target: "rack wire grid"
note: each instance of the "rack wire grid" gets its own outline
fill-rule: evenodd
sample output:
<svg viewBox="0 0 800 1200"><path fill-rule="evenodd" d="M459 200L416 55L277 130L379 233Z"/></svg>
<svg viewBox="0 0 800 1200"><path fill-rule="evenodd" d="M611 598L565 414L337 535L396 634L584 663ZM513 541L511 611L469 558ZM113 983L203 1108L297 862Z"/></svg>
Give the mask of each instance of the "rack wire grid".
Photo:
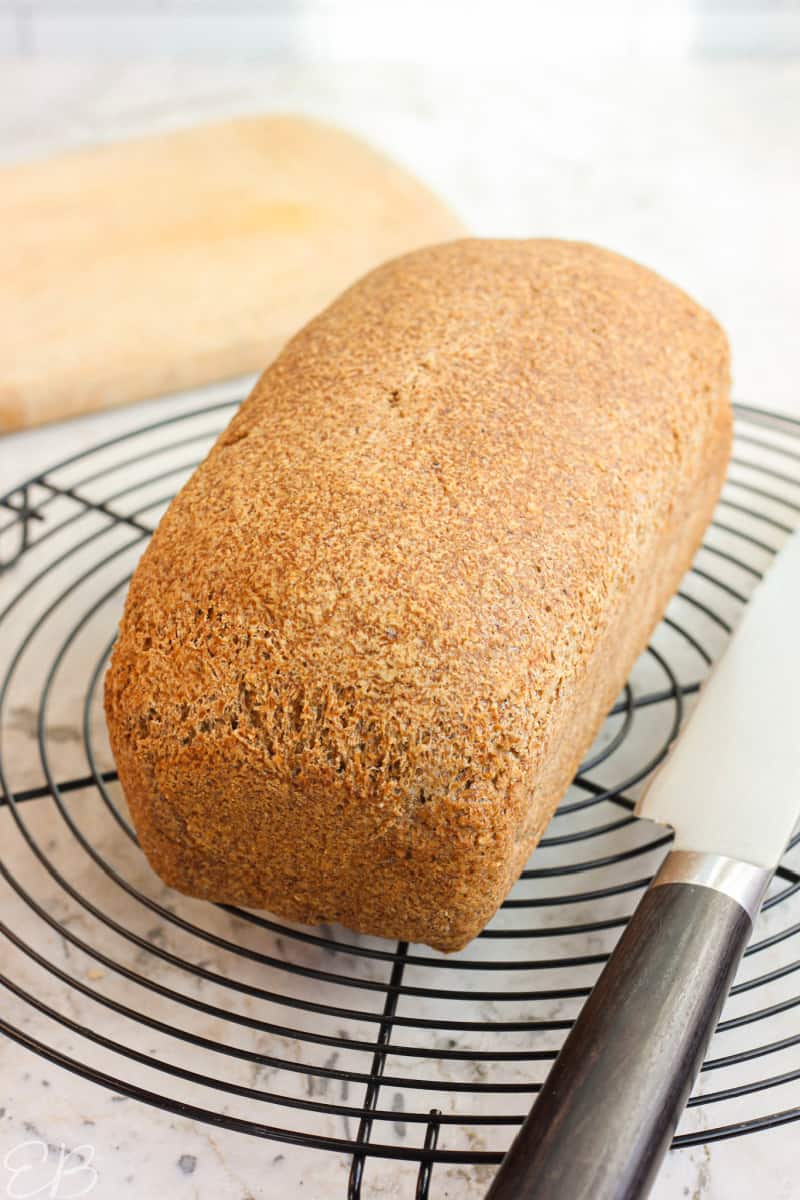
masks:
<svg viewBox="0 0 800 1200"><path fill-rule="evenodd" d="M669 832L632 815L637 792L665 753L751 590L800 515L800 423L737 405L735 448L727 484L703 546L518 884L479 939L451 956L327 927L308 929L256 912L195 901L166 889L149 869L137 845L106 740L100 685L131 572L163 509L209 448L237 406L230 399L161 420L61 462L2 499L0 542L6 569L1 621L0 758L5 1000L0 1025L8 1036L58 1065L122 1095L189 1118L252 1136L350 1155L348 1197L357 1200L376 1156L391 1160L420 1200L465 1171L485 1181L504 1153L621 930L670 842ZM797 836L777 873L674 1145L687 1148L800 1119L800 859Z"/></svg>

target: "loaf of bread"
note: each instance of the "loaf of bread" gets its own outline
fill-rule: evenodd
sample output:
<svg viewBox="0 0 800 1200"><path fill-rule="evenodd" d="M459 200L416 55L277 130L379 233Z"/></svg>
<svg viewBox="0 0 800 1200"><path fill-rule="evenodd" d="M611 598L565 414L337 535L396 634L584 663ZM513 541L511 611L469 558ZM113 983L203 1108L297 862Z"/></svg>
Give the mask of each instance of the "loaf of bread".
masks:
<svg viewBox="0 0 800 1200"><path fill-rule="evenodd" d="M353 929L456 950L482 930L519 874L698 546L723 482L731 436L727 340L712 317L679 290L631 261L591 246L550 240L464 241L424 249L385 264L361 280L291 340L168 510L134 574L106 683L106 712L120 777L145 854L165 882L194 896L260 908L303 923L338 922Z"/></svg>

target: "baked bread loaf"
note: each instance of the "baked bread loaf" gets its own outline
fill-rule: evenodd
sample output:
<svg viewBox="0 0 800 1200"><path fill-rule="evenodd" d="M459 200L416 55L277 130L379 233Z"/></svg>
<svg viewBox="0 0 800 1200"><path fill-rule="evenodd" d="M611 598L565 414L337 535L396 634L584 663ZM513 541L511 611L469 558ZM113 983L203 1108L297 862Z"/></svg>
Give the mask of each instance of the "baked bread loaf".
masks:
<svg viewBox="0 0 800 1200"><path fill-rule="evenodd" d="M261 908L303 922L337 921L354 929L454 950L479 933L513 884L697 548L724 479L731 434L727 340L711 316L675 287L631 261L588 245L561 242L465 240L425 249L385 264L361 280L291 340L168 510L133 576L105 687L112 748L143 849L161 878L190 895Z"/></svg>

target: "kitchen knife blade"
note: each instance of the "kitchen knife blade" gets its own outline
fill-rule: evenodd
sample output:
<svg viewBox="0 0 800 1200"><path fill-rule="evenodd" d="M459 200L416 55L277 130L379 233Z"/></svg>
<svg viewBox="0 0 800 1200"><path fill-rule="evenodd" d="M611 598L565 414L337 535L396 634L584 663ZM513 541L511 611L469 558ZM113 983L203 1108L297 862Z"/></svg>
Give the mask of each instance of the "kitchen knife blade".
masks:
<svg viewBox="0 0 800 1200"><path fill-rule="evenodd" d="M731 642L701 690L693 714L639 806L638 815L673 826L676 841L632 917L584 1007L486 1196L489 1200L642 1200L649 1192L688 1097L762 901L800 813L800 532L793 534L750 601Z"/></svg>
<svg viewBox="0 0 800 1200"><path fill-rule="evenodd" d="M749 602L735 634L701 690L700 699L685 728L637 808L638 815L675 828L674 850L714 853L775 869L800 814L800 540L799 532L791 537Z"/></svg>

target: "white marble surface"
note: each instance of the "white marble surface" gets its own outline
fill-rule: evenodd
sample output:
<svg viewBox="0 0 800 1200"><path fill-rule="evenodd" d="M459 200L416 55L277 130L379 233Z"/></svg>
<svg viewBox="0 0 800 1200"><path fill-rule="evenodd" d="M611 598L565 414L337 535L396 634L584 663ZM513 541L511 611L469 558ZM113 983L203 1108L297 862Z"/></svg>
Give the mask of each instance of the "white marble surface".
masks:
<svg viewBox="0 0 800 1200"><path fill-rule="evenodd" d="M479 233L545 233L593 239L640 258L681 283L713 309L731 332L740 398L800 416L800 244L795 231L800 202L797 149L800 126L800 64L785 62L636 64L586 62L574 67L533 64L526 77L434 72L411 66L268 67L263 65L4 63L1 68L0 155L9 160L99 138L186 123L209 116L273 107L318 113L363 133L417 170L449 198ZM342 1157L261 1142L160 1112L81 1080L12 1043L2 1043L0 1057L4 1089L0 1141L0 1195L78 1195L94 1181L90 1195L238 1200L279 1196L322 1200L345 1195L348 1162ZM740 1200L757 1192L781 1200L800 1195L796 1169L797 1125L670 1156L655 1188L656 1200ZM193 406L191 397L94 417L0 440L0 477L5 487L154 414ZM48 727L60 770L85 771L87 765L73 736L77 704L98 647L93 625L69 652ZM3 914L72 975L122 1001L186 1025L186 1017L119 982L57 938L43 937L40 924L11 897ZM104 912L130 919L117 893L70 846L53 811L29 807L31 826ZM14 950L0 952L7 973L76 1020L95 1020L98 1032L120 1036L119 1022L53 984ZM169 901L109 820L99 828L82 792L69 810L130 880L159 902ZM120 945L79 915L39 873L6 822L1 833L52 914L115 953ZM52 1026L13 997L2 1011L30 1031L105 1069L126 1069L74 1035L54 1035ZM42 776L34 761L30 712L19 702L10 731L14 787L35 786ZM414 1171L388 1163L369 1163L362 1194L367 1198L413 1196ZM486 1169L436 1168L430 1196L479 1198L487 1185ZM179 912L228 937L247 937L246 931L209 917L205 907L184 902ZM143 914L136 917L142 934L181 953L183 938ZM93 1159L92 1166L53 1183L62 1145ZM45 654L31 649L31 695L62 630L55 625ZM266 1038L258 1048L321 1063L326 1057L298 1043L277 1048ZM176 1056L164 1034L130 1037L145 1053ZM766 1097L759 1111L800 1104L796 1083ZM226 1077L269 1088L269 1072L225 1069ZM798 1032L796 1009L770 1026L774 1038ZM212 984L203 995L244 1013L249 1008ZM212 1070L207 1053L185 1050L182 1064ZM165 1086L151 1068L126 1068L148 1087ZM108 760L97 712L92 717L101 766ZM210 1018L191 1027L212 1037L224 1028ZM114 598L98 617L110 632L116 611ZM48 1163L14 1177L10 1168L33 1164L40 1154ZM445 1080L450 1067L432 1062L426 1069ZM220 1098L200 1090L194 1101L214 1105ZM779 1065L785 1071L798 1065L797 1050ZM2 587L15 589L23 577L17 570ZM251 1045L246 1030L238 1030L237 1045ZM130 946L121 957L137 961Z"/></svg>

